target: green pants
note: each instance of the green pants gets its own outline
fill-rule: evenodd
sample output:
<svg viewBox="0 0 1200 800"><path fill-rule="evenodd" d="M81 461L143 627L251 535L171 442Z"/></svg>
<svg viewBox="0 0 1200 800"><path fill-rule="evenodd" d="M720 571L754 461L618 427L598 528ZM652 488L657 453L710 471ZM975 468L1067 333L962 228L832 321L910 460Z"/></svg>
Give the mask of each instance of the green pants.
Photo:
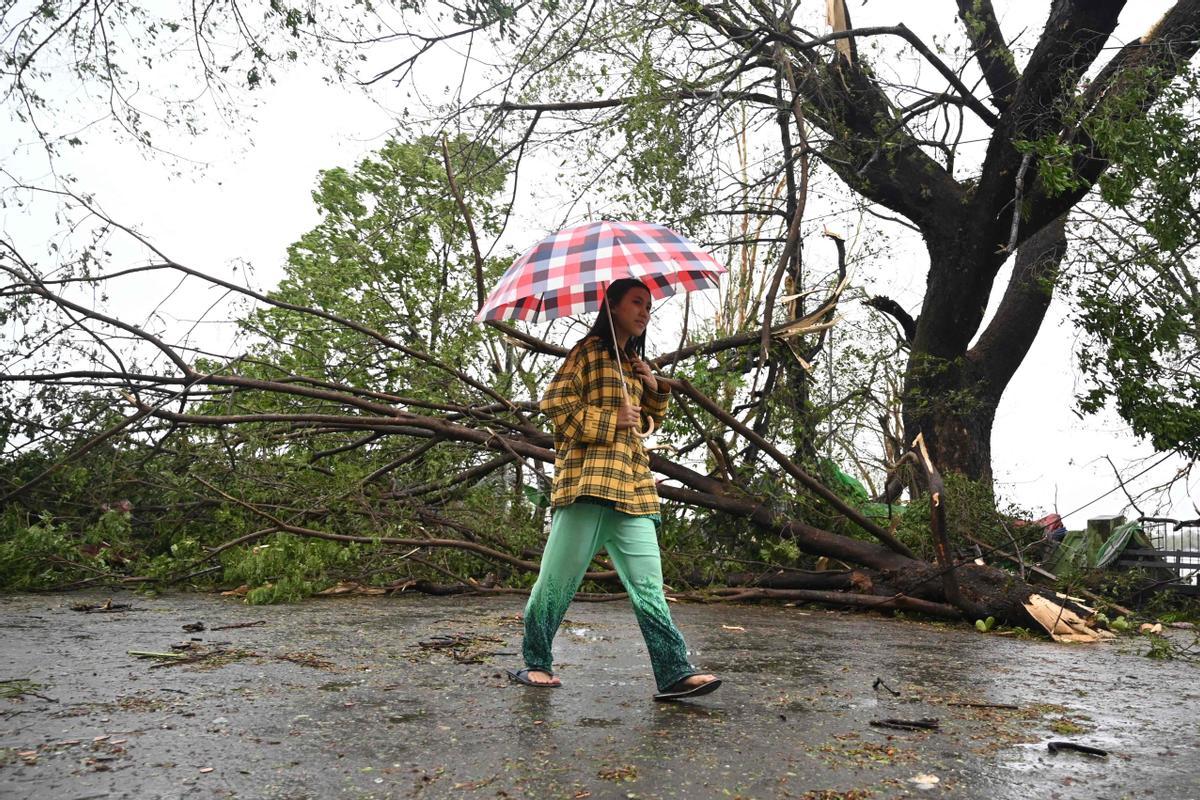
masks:
<svg viewBox="0 0 1200 800"><path fill-rule="evenodd" d="M601 505L578 502L554 511L551 530L541 562L539 575L525 608L523 655L527 668L550 672L552 664L552 641L594 555L602 548L606 549L629 596L649 653L657 685L660 691L697 672L687 659L685 642L672 621L662 587L661 563L655 525L651 517L629 515Z"/></svg>

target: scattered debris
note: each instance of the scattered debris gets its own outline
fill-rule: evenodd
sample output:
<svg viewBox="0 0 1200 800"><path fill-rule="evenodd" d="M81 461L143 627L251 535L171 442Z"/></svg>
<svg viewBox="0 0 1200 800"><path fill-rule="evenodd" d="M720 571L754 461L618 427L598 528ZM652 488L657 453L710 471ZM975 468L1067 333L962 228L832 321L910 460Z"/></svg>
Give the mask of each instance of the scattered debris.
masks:
<svg viewBox="0 0 1200 800"><path fill-rule="evenodd" d="M597 776L602 779L611 781L632 782L637 780L638 776L638 771L636 765L624 765L624 766L609 768L603 768L598 771Z"/></svg>
<svg viewBox="0 0 1200 800"><path fill-rule="evenodd" d="M484 779L455 783L452 788L456 790L469 790L474 791L487 786L497 780L500 775L492 775L494 776Z"/></svg>
<svg viewBox="0 0 1200 800"><path fill-rule="evenodd" d="M219 626L211 628L212 631L220 631L260 626L268 624L265 619L256 621Z"/></svg>
<svg viewBox="0 0 1200 800"><path fill-rule="evenodd" d="M866 800L876 793L871 789L852 789L843 791L839 790L825 789L808 790L803 794L799 796L800 800Z"/></svg>
<svg viewBox="0 0 1200 800"><path fill-rule="evenodd" d="M355 582L340 582L333 586L316 593L317 596L365 595L384 595L391 591L391 588L365 586Z"/></svg>
<svg viewBox="0 0 1200 800"><path fill-rule="evenodd" d="M1148 623L1144 623L1139 626L1139 632L1145 634L1145 633L1160 634L1162 633L1163 627L1162 623L1156 623L1152 624Z"/></svg>
<svg viewBox="0 0 1200 800"><path fill-rule="evenodd" d="M901 696L901 692L892 689L884 682L878 676L872 686L873 689L877 691L882 688L888 692L893 696L897 697Z"/></svg>
<svg viewBox="0 0 1200 800"><path fill-rule="evenodd" d="M112 734L104 734L93 737L89 742L82 739L68 739L56 742L48 742L32 749L11 751L27 766L36 766L41 755L53 756L76 747L80 748L77 762L83 769L93 772L108 772L116 768L114 763L129 755L126 749L127 740L123 738L112 738ZM109 796L108 791L71 797L75 800L95 800Z"/></svg>
<svg viewBox="0 0 1200 800"><path fill-rule="evenodd" d="M0 681L0 697L7 699L18 699L27 695L51 702L59 702L54 699L41 694L36 691L47 687L27 679L6 679Z"/></svg>
<svg viewBox="0 0 1200 800"><path fill-rule="evenodd" d="M740 632L745 632L746 630L743 626L722 624L721 626L724 630Z"/></svg>
<svg viewBox="0 0 1200 800"><path fill-rule="evenodd" d="M435 636L428 640L419 642L417 646L418 650L442 652L458 664L483 664L490 656L503 654L489 645L503 645L505 640L492 636L455 633Z"/></svg>
<svg viewBox="0 0 1200 800"><path fill-rule="evenodd" d="M70 606L71 610L86 613L116 613L132 610L132 605L123 603L113 603L111 597L102 604L81 603Z"/></svg>
<svg viewBox="0 0 1200 800"><path fill-rule="evenodd" d="M141 659L156 659L162 661L175 661L187 659L188 655L184 653L172 652L138 651L127 651L127 654L133 657Z"/></svg>
<svg viewBox="0 0 1200 800"><path fill-rule="evenodd" d="M895 764L916 759L917 751L900 748L890 734L885 742L866 741L858 732L832 733L832 741L818 747L819 757L827 765L836 769L842 769L850 766L863 767L885 764Z"/></svg>
<svg viewBox="0 0 1200 800"><path fill-rule="evenodd" d="M903 730L936 730L940 728L939 720L935 718L924 718L917 720L906 720L890 718L881 720L871 720L869 724L874 727L889 728Z"/></svg>
<svg viewBox="0 0 1200 800"><path fill-rule="evenodd" d="M1047 743L1047 748L1051 754L1056 754L1061 751L1071 751L1093 756L1098 757L1106 757L1109 755L1108 751L1102 749L1070 742L1060 741L1051 741Z"/></svg>
<svg viewBox="0 0 1200 800"><path fill-rule="evenodd" d="M1014 704L994 703L964 702L950 702L946 704L952 706L978 708L1013 710L1019 710L1019 706Z"/></svg>
<svg viewBox="0 0 1200 800"><path fill-rule="evenodd" d="M317 669L330 670L336 668L334 663L315 653L295 652L293 653L287 653L276 656L280 660L287 661L292 663Z"/></svg>
<svg viewBox="0 0 1200 800"><path fill-rule="evenodd" d="M206 628L205 623L198 621L199 622L183 624L182 629L186 632L203 632Z"/></svg>
<svg viewBox="0 0 1200 800"><path fill-rule="evenodd" d="M148 651L127 651L128 655L139 659L154 660L159 662L151 665L150 669L187 664L194 664L209 667L218 667L239 660L252 657L258 657L258 653L252 651L225 647L225 643L208 646L192 642L172 644L172 652Z"/></svg>

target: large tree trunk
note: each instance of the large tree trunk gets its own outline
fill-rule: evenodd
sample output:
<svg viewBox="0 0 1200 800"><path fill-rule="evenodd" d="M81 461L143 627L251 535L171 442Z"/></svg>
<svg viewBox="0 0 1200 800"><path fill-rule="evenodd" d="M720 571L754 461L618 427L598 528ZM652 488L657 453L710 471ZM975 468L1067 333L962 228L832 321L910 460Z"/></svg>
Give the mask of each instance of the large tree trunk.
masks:
<svg viewBox="0 0 1200 800"><path fill-rule="evenodd" d="M922 433L931 450L936 453L938 461L948 473L958 473L974 481L987 482L992 481L991 450L991 437L996 405L972 393L972 388L967 380L939 382L935 385L910 380L911 390L925 395L938 392L972 401L974 405L964 405L957 410L930 409L922 403L919 412L912 411L913 404L906 403L905 423L907 440L911 441Z"/></svg>
<svg viewBox="0 0 1200 800"><path fill-rule="evenodd" d="M1065 214L1026 240L1018 252L1011 280L992 320L973 348L968 344L980 325L995 268L987 263L970 270L961 269L963 254L956 249L934 253L929 283L953 287L953 291L930 291L918 323L906 377L904 415L907 442L923 434L935 461L944 472L956 472L976 481L991 482L991 436L996 410L1006 388L1031 347L1052 299L1054 283L1066 248Z"/></svg>

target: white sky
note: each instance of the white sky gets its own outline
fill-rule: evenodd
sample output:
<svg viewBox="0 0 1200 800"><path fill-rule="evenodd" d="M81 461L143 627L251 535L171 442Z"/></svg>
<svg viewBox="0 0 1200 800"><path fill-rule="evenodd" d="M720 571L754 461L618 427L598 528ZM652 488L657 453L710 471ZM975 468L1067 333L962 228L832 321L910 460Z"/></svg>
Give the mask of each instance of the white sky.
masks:
<svg viewBox="0 0 1200 800"><path fill-rule="evenodd" d="M402 92L381 84L372 100L353 87L324 85L312 69L281 70L279 83L257 92L260 106L249 138L220 129L198 140L169 143L208 165L177 175L160 160L146 158L124 143L92 135L86 148L66 156L60 164L117 219L134 225L177 260L206 272L228 277L233 264L253 264L255 286L268 289L281 277L286 247L319 221L310 197L319 169L350 166L380 145L393 125L393 115L380 106L404 107ZM1138 442L1114 413L1080 419L1072 411L1079 386L1073 366L1074 329L1066 319L1068 310L1060 300L1054 304L1031 351L1009 387L998 413L993 438L993 464L1002 496L1037 513L1070 512L1117 485L1106 455L1128 476L1158 459L1148 444ZM874 292L889 294L913 312L918 311L928 259L916 236L900 231L885 270L863 267L858 276ZM955 5L947 0L920 4L850 3L855 26L906 24L929 42L955 26ZM522 202L502 245L519 250L547 233L544 220L558 221L562 203L523 166ZM19 142L20 132L12 124L0 133L0 166L27 180L48 180L43 158ZM1042 28L1048 3L996 3L1008 37L1028 28L1021 43L1032 44ZM10 208L0 209L0 226L27 242L51 236L52 222L38 210ZM1116 38L1123 42L1142 34L1171 2L1155 0L1129 4ZM1172 509L1142 508L1148 514L1164 512L1183 519L1198 516L1186 494L1200 498L1199 475L1177 492ZM1123 512L1127 501L1120 490L1066 520L1069 527L1081 527L1087 516ZM431 97L443 92L445 69L460 70L456 54L446 53L421 83ZM1134 490L1164 482L1180 464L1172 458L1129 484ZM188 297L189 305L173 307L181 319L200 314L217 296ZM136 296L159 297L164 287L149 280L136 287ZM831 227L852 234L854 218L830 223ZM228 338L209 332L204 339L229 348ZM1008 274L996 281L996 301Z"/></svg>

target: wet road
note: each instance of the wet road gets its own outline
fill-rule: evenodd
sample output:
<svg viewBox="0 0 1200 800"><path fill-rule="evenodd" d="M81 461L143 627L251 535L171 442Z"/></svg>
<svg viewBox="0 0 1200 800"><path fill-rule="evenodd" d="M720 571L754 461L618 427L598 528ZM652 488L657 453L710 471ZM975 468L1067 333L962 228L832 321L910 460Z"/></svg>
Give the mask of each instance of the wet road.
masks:
<svg viewBox="0 0 1200 800"><path fill-rule="evenodd" d="M1200 798L1200 668L1141 657L1146 646L1129 637L1114 645L1063 645L980 634L967 628L811 609L685 605L672 607L697 665L726 679L721 691L687 704L654 704L650 670L634 618L625 602L573 605L555 646L563 689L529 689L507 683L501 668L519 664L521 598L357 597L277 607L247 607L236 599L186 593L161 597L113 596L135 608L123 613L79 613L69 607L110 595L78 594L0 597L0 678L33 680L35 695L0 700L0 797L75 800L110 798L809 798L815 800L906 797L1011 799ZM162 667L128 656L128 650L165 651L190 639L197 662ZM1046 751L1048 740L1074 741L1113 751L1107 759ZM938 730L902 732L869 725L883 719L938 719ZM214 631L212 627L258 621L263 625ZM183 624L205 622L203 632L185 633ZM969 704L1013 704L1014 710Z"/></svg>

